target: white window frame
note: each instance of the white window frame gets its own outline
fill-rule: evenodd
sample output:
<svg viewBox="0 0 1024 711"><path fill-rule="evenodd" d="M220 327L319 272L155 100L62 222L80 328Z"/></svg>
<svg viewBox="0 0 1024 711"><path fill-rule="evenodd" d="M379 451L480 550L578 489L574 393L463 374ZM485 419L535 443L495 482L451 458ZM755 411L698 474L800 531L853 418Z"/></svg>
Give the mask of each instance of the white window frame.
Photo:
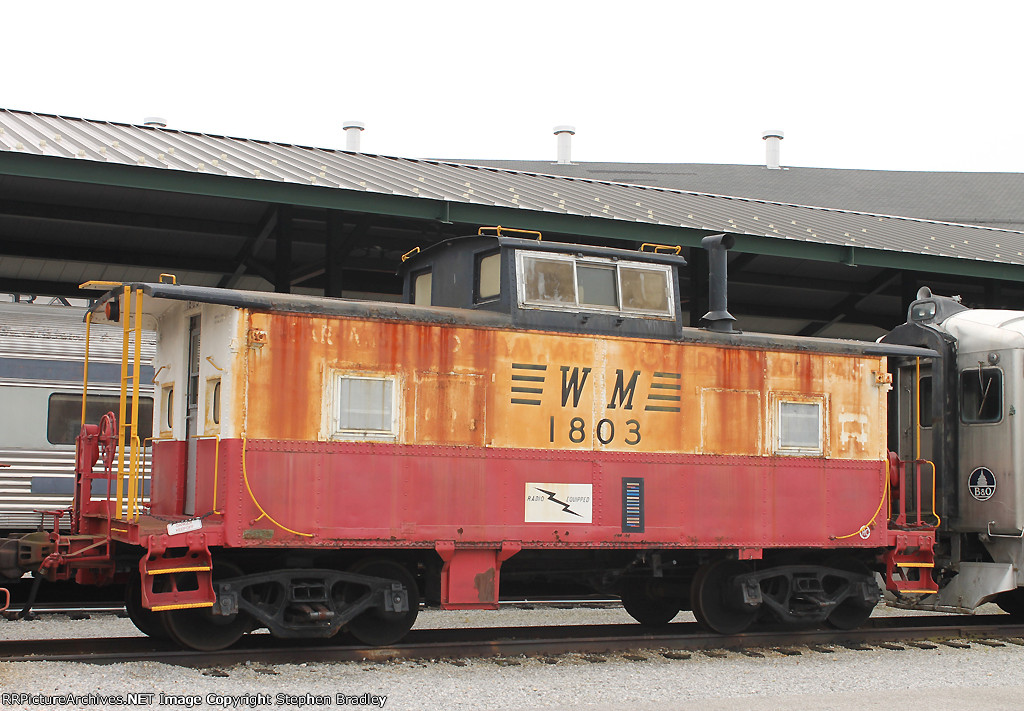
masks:
<svg viewBox="0 0 1024 711"><path fill-rule="evenodd" d="M773 421L774 434L773 435L774 453L778 455L805 456L822 456L825 451L826 432L825 428L826 416L826 399L822 396L813 396L786 394L775 394L772 399ZM782 441L782 416L783 405L813 405L818 407L817 430L817 437L818 445L814 448L789 445L784 445Z"/></svg>
<svg viewBox="0 0 1024 711"><path fill-rule="evenodd" d="M516 250L517 294L519 307L571 312L586 311L620 314L624 316L651 317L669 320L675 320L675 309L673 273L670 265L656 264L589 256L577 256L555 253L527 250ZM527 300L526 295L526 259L536 259L570 262L573 266L574 302L561 304L547 301ZM667 293L668 311L627 308L622 307L621 267L632 268L665 274ZM614 269L617 306L608 306L579 303L579 284L577 270L577 264Z"/></svg>
<svg viewBox="0 0 1024 711"><path fill-rule="evenodd" d="M396 441L398 434L400 418L400 404L399 395L401 384L397 375L356 373L344 371L331 371L330 387L332 393L330 415L330 438L336 440ZM345 429L340 426L341 389L343 380L368 380L391 383L391 418L389 430L362 429L349 428Z"/></svg>

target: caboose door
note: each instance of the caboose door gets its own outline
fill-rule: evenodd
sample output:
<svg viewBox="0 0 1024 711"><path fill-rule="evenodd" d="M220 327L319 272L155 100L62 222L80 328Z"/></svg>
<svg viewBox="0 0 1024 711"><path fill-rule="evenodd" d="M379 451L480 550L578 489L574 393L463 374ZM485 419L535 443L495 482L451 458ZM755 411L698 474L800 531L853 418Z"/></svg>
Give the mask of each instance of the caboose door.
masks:
<svg viewBox="0 0 1024 711"><path fill-rule="evenodd" d="M187 453L184 510L184 515L195 515L197 466L198 404L200 353L201 342L200 337L201 315L189 316L188 345L188 372L186 394L186 431Z"/></svg>

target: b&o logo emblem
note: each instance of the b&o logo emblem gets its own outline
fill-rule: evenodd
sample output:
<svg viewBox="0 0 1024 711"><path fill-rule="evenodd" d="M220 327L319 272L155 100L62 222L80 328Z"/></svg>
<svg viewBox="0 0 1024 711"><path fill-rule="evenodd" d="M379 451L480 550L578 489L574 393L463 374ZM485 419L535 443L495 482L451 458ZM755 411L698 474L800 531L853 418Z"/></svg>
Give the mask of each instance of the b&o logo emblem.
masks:
<svg viewBox="0 0 1024 711"><path fill-rule="evenodd" d="M989 469L985 467L978 467L970 473L968 480L968 487L972 497L978 501L985 501L991 498L994 494L996 490L996 478L993 472Z"/></svg>

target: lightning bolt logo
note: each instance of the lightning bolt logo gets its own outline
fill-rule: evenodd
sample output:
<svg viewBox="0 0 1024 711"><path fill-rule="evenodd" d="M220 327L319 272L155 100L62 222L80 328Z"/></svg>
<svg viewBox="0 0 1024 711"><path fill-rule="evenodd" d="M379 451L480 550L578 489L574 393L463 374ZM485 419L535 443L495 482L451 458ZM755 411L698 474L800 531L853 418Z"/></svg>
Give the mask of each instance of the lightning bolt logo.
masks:
<svg viewBox="0 0 1024 711"><path fill-rule="evenodd" d="M551 501L563 507L562 511L579 517L582 515L571 510L570 506L568 503L558 500L554 492L535 487L540 492L547 495L549 501Z"/></svg>

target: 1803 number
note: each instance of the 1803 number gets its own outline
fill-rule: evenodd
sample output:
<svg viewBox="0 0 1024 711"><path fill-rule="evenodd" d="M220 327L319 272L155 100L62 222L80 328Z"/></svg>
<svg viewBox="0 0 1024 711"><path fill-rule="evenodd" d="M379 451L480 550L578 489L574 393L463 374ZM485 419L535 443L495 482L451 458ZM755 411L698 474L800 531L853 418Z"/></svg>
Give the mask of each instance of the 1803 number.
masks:
<svg viewBox="0 0 1024 711"><path fill-rule="evenodd" d="M549 419L549 442L554 443L564 435L570 443L579 444L585 442L588 435L588 427L585 419L581 417L574 417L569 420L567 429L563 428L556 428L555 416L551 415ZM608 445L615 441L616 435L615 423L611 419L604 418L597 421L593 431L593 436L601 445ZM625 432L619 432L625 445L634 446L641 442L640 422L634 419L630 419L625 422Z"/></svg>

